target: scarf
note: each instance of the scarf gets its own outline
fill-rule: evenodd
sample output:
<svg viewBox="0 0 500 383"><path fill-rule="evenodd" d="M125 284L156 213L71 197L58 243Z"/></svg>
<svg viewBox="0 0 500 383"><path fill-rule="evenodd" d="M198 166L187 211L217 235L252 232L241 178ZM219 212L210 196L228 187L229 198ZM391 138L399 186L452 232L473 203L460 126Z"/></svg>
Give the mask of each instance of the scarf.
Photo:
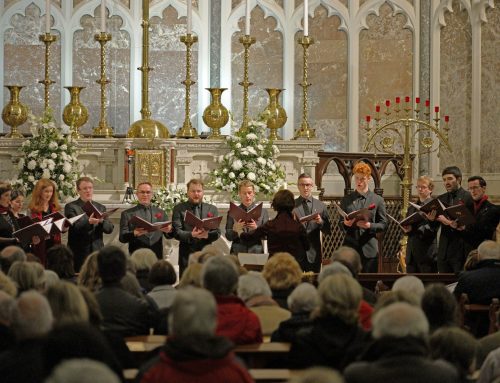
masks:
<svg viewBox="0 0 500 383"><path fill-rule="evenodd" d="M483 195L483 196L480 200L476 201L472 201L474 202L474 215L478 215L477 214L481 208L482 204L487 200L488 200L488 196L487 195Z"/></svg>

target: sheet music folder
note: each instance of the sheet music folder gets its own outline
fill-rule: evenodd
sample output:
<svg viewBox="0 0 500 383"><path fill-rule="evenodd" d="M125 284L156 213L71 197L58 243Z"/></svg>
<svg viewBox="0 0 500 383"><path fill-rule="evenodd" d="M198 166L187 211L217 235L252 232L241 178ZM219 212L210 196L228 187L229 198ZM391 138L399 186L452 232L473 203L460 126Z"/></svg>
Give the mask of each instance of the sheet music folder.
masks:
<svg viewBox="0 0 500 383"><path fill-rule="evenodd" d="M230 202L229 212L229 216L233 218L237 222L242 221L247 222L251 222L252 220L257 221L260 217L262 213L263 203L261 202L248 211L246 211L234 203Z"/></svg>
<svg viewBox="0 0 500 383"><path fill-rule="evenodd" d="M199 229L212 230L218 228L221 222L223 217L221 216L216 217L212 217L201 219L197 217L192 213L186 209L184 217L184 222L190 225Z"/></svg>

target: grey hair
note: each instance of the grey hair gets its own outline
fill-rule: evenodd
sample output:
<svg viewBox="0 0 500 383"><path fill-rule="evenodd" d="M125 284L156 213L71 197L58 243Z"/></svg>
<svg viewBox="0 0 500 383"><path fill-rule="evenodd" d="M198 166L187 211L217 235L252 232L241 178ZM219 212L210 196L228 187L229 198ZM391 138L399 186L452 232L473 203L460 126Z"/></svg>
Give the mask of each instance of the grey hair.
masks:
<svg viewBox="0 0 500 383"><path fill-rule="evenodd" d="M429 324L422 309L403 302L399 302L390 305L382 309L375 314L372 321L373 327L372 335L376 339L388 336L391 337L401 338L409 336L424 339L428 336L429 330Z"/></svg>
<svg viewBox="0 0 500 383"><path fill-rule="evenodd" d="M102 383L120 383L120 380L116 374L107 366L99 361L87 359L69 359L62 362L55 367L52 373L43 383L93 383L97 382Z"/></svg>
<svg viewBox="0 0 500 383"><path fill-rule="evenodd" d="M418 278L412 275L407 275L397 279L394 283L391 290L394 291L406 291L414 295L418 300L420 302L425 291L424 283Z"/></svg>
<svg viewBox="0 0 500 383"><path fill-rule="evenodd" d="M169 330L172 335L180 337L184 336L201 335L214 335L217 323L217 311L215 299L209 292L203 289L194 287L186 287L186 288L178 290L168 314L168 320Z"/></svg>
<svg viewBox="0 0 500 383"><path fill-rule="evenodd" d="M334 370L330 368L322 367L313 367L303 371L299 376L293 378L289 383L343 383L345 382L341 374Z"/></svg>
<svg viewBox="0 0 500 383"><path fill-rule="evenodd" d="M12 321L12 316L15 304L14 298L10 295L3 291L0 291L0 324L5 325L9 327Z"/></svg>
<svg viewBox="0 0 500 383"><path fill-rule="evenodd" d="M229 295L235 292L237 288L239 275L235 263L223 256L212 256L203 265L201 273L202 286L211 292L215 295Z"/></svg>
<svg viewBox="0 0 500 383"><path fill-rule="evenodd" d="M356 278L359 273L361 272L362 268L361 258L360 255L354 248L346 246L341 246L333 252L331 257L332 261L336 261L343 262L351 266L352 270L355 274L354 277Z"/></svg>
<svg viewBox="0 0 500 383"><path fill-rule="evenodd" d="M320 285L318 290L320 299L320 316L332 316L337 317L347 323L352 324L357 322L358 318L358 309L362 299L362 289L359 283L353 277L342 274L335 274L324 279Z"/></svg>
<svg viewBox="0 0 500 383"><path fill-rule="evenodd" d="M298 285L287 298L287 303L288 307L292 313L306 313L311 312L319 306L319 295L317 290L312 284L304 282Z"/></svg>
<svg viewBox="0 0 500 383"><path fill-rule="evenodd" d="M26 253L23 249L18 246L12 245L8 246L6 246L0 253L0 257L5 259L6 260L11 264L15 262L16 261L26 261L27 258Z"/></svg>
<svg viewBox="0 0 500 383"><path fill-rule="evenodd" d="M318 277L318 284L322 284L320 283L327 277L338 273L342 273L349 276L353 276L349 269L346 266L339 262L336 261L332 263L325 266L321 271Z"/></svg>
<svg viewBox="0 0 500 383"><path fill-rule="evenodd" d="M21 294L14 307L12 327L18 339L30 339L42 336L46 334L52 329L53 323L53 315L47 298L38 292L34 291L28 291Z"/></svg>
<svg viewBox="0 0 500 383"><path fill-rule="evenodd" d="M481 243L478 247L478 252L479 258L480 260L489 259L500 259L500 244L494 241L490 240L486 240Z"/></svg>
<svg viewBox="0 0 500 383"><path fill-rule="evenodd" d="M43 267L39 263L33 262L16 261L12 265L9 270L8 275L16 284L19 292L21 292L33 289L41 289L45 283Z"/></svg>
<svg viewBox="0 0 500 383"><path fill-rule="evenodd" d="M60 280L59 276L52 270L45 269L44 272L45 287L46 289L58 283Z"/></svg>
<svg viewBox="0 0 500 383"><path fill-rule="evenodd" d="M131 262L135 266L136 270L143 270L145 269L150 270L153 265L159 260L156 255L151 249L147 248L139 248L132 253L130 257Z"/></svg>
<svg viewBox="0 0 500 383"><path fill-rule="evenodd" d="M272 295L271 289L262 274L254 271L250 271L250 272L246 274L239 277L237 292L238 296L245 302L251 298L255 296L262 296L271 297Z"/></svg>

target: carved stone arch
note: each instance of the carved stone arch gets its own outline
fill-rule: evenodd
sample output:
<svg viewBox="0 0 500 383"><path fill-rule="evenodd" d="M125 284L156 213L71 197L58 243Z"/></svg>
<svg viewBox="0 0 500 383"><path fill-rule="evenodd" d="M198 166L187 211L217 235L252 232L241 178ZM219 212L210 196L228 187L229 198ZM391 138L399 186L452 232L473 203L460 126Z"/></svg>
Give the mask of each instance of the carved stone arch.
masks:
<svg viewBox="0 0 500 383"><path fill-rule="evenodd" d="M347 33L349 32L350 19L348 10L346 6L337 0L322 0L321 3L328 11L328 17L335 16L339 17L340 21L340 25L338 29Z"/></svg>
<svg viewBox="0 0 500 383"><path fill-rule="evenodd" d="M406 23L404 27L408 29L413 32L416 28L416 26L419 22L415 13L415 8L408 2L397 2L393 0L373 0L373 1L365 3L360 9L357 16L359 23L360 29L368 29L367 18L370 14L374 14L378 17L380 14L379 10L383 5L387 3L391 7L393 11L393 16L400 14L406 17Z"/></svg>
<svg viewBox="0 0 500 383"><path fill-rule="evenodd" d="M128 32L132 43L134 38L133 23L132 16L129 9L125 8L121 3L113 3L113 15L111 12L109 5L107 6L108 10L107 17L109 19L114 16L119 16L123 20L123 24L120 29ZM71 16L70 24L72 27L71 33L83 29L80 25L82 17L89 15L90 17L94 17L94 12L101 4L100 0L95 2L81 4L77 7L75 12Z"/></svg>

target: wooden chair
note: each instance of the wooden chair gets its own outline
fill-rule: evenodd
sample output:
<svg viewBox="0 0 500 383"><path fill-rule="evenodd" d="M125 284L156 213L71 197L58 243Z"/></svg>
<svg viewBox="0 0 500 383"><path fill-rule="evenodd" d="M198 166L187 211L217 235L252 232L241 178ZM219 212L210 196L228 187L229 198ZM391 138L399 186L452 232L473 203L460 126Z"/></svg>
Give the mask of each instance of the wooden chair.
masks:
<svg viewBox="0 0 500 383"><path fill-rule="evenodd" d="M496 326L496 314L500 308L500 302L498 298L493 298L491 303L489 305L483 304L478 304L470 303L467 294L463 293L459 300L459 323L461 328L471 331L471 329L466 323L466 318L469 313L474 313L479 314L483 313L484 315L488 314L489 322L488 334L491 334L497 331Z"/></svg>
<svg viewBox="0 0 500 383"><path fill-rule="evenodd" d="M269 366L274 361L280 358L283 358L287 356L290 350L290 343L271 342L269 343L263 343L243 345L236 346L234 352L246 362L249 368L263 368Z"/></svg>

